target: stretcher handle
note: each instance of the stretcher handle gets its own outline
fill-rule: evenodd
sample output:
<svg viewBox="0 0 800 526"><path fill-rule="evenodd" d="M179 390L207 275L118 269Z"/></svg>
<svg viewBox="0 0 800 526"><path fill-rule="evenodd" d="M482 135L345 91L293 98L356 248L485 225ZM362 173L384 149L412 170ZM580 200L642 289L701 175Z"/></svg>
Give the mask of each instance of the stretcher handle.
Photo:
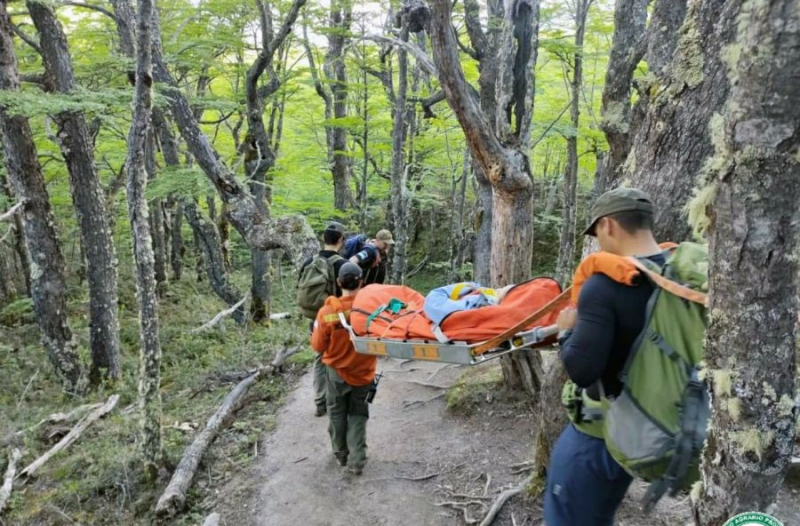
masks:
<svg viewBox="0 0 800 526"><path fill-rule="evenodd" d="M504 342L510 339L528 326L557 309L570 299L572 287L569 287L547 304L516 325L497 336L486 341L474 348L472 352L475 355L481 354L497 347Z"/></svg>

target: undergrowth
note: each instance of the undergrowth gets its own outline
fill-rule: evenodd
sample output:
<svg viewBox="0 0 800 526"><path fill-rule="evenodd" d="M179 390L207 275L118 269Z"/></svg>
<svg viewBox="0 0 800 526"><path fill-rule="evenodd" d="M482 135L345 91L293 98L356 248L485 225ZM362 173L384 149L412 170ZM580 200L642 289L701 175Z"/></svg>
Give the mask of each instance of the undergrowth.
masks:
<svg viewBox="0 0 800 526"><path fill-rule="evenodd" d="M225 307L211 292L207 282L197 282L193 273L187 272L182 281L171 283L160 303L159 311L163 354L162 369L163 431L164 470L158 484L150 487L142 478L137 397L139 338L133 277L120 270L120 316L122 348L122 377L117 383L80 395L66 395L40 344L30 302L22 299L0 310L0 413L0 440L18 431L28 429L52 413L66 413L80 405L102 401L117 392L121 398L113 413L92 425L71 447L49 460L27 484L16 483L9 506L0 523L22 526L48 524L136 525L151 524L154 505L186 447L237 381L230 373L247 371L269 360L279 348L308 341L307 323L298 317L273 322L268 326L238 326L231 320L225 320L221 327L197 334L189 334ZM275 425L275 414L289 385L311 359L313 353L307 348L289 359L282 374L266 378L251 388L248 403L209 449L191 491L186 512L169 524L186 525L199 523L214 505L214 489L246 468L256 456L258 439ZM17 444L23 451L22 468L52 447L74 425L74 421L26 431ZM88 298L84 288L75 284L70 288L69 307L70 321L84 361L88 361ZM273 312L293 311L294 277L273 283ZM247 290L247 271L234 275L241 290ZM0 449L2 468L12 446Z"/></svg>

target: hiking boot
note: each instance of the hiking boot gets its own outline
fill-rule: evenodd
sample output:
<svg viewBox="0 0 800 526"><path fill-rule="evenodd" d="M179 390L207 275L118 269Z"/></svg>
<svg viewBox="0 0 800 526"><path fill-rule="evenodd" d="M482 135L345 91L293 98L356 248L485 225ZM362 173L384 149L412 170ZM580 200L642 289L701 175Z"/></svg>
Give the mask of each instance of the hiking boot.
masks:
<svg viewBox="0 0 800 526"><path fill-rule="evenodd" d="M337 464L341 467L346 467L347 465L347 460L348 460L346 455L335 455L335 457Z"/></svg>
<svg viewBox="0 0 800 526"><path fill-rule="evenodd" d="M316 417L321 417L326 415L327 414L327 410L326 406L322 405L324 406L317 406L314 415Z"/></svg>
<svg viewBox="0 0 800 526"><path fill-rule="evenodd" d="M350 466L349 468L348 466L348 471L353 475L358 476L362 475L363 470L363 466Z"/></svg>

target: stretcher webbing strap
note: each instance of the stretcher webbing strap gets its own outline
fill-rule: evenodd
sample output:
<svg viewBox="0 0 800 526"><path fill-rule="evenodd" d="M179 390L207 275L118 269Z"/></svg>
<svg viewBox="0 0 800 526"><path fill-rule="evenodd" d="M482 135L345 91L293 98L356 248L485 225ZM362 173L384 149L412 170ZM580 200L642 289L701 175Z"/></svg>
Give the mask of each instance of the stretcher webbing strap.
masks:
<svg viewBox="0 0 800 526"><path fill-rule="evenodd" d="M645 264L636 258L630 257L629 260L639 271L643 273L659 287L680 298L705 306L707 306L708 295L701 292L682 285L667 278L652 270Z"/></svg>
<svg viewBox="0 0 800 526"><path fill-rule="evenodd" d="M565 290L547 304L516 325L510 328L501 334L486 341L475 347L471 352L475 355L482 354L494 348L513 337L514 335L523 330L535 322L551 313L569 301L571 292L571 287Z"/></svg>
<svg viewBox="0 0 800 526"><path fill-rule="evenodd" d="M387 304L384 304L379 307L372 313L368 317L366 323L366 328L367 335L369 332L369 327L373 320L386 310L395 315L397 315L402 309L408 306L400 300L396 298L392 298Z"/></svg>

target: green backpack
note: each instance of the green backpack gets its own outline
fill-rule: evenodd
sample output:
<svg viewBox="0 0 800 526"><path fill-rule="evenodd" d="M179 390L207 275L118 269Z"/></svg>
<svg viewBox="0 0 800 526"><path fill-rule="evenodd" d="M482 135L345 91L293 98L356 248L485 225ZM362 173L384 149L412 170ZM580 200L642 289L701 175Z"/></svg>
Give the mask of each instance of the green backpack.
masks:
<svg viewBox="0 0 800 526"><path fill-rule="evenodd" d="M334 255L327 258L316 255L308 265L302 270L298 285L296 300L304 317L314 320L318 311L324 304L326 299L335 294L335 280L334 264L344 259L338 255Z"/></svg>
<svg viewBox="0 0 800 526"><path fill-rule="evenodd" d="M705 292L707 288L708 256L707 247L693 243L684 243L669 252L665 266L660 268L649 260L639 259L636 264L655 286L647 307L645 328L634 343L631 352L620 376L624 388L618 397L584 404L582 422L575 423L577 427L593 435L601 434L612 457L633 476L652 482L643 502L646 513L651 510L662 496L668 492L674 496L680 489L686 489L699 479L699 463L710 412L708 389L700 375L701 362L704 358L704 337L706 325ZM569 384L564 389L564 401L575 403L578 395L584 403L588 397L570 391Z"/></svg>

